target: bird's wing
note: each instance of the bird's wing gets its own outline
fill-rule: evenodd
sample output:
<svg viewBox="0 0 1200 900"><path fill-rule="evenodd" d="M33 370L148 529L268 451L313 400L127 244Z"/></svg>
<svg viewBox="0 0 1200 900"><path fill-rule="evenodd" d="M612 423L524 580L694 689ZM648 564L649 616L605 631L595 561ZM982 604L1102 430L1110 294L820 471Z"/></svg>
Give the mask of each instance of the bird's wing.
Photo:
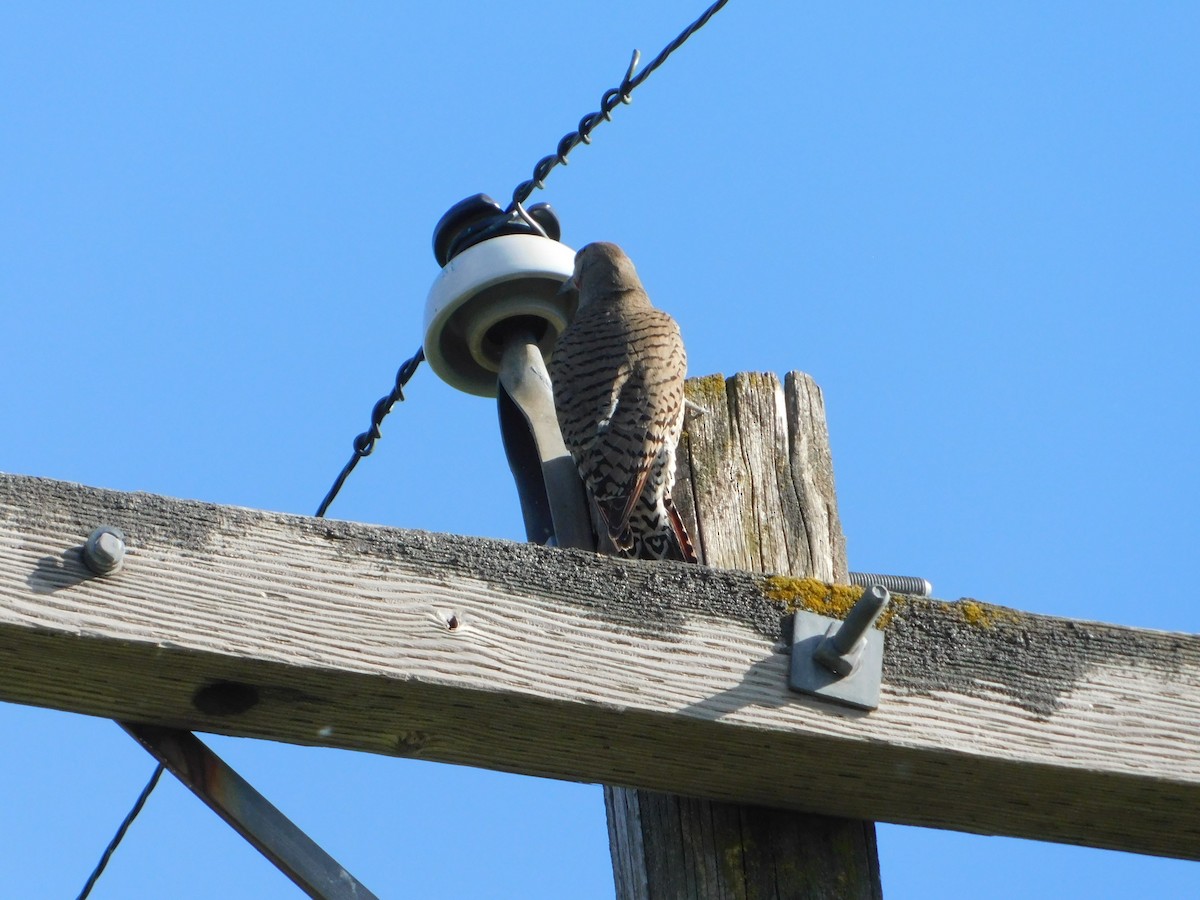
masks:
<svg viewBox="0 0 1200 900"><path fill-rule="evenodd" d="M587 478L607 527L615 542L622 543L620 537L626 532L634 507L644 488L653 462L660 451L662 442L651 432L645 367L636 363L622 366L613 382L614 388L596 418L597 425L585 454L589 461Z"/></svg>

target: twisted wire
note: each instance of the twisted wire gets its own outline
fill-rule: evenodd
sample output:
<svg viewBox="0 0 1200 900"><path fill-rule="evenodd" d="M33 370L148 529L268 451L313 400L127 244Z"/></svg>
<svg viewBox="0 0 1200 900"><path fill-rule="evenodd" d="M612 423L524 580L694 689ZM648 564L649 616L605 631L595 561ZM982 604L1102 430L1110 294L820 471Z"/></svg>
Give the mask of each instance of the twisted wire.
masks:
<svg viewBox="0 0 1200 900"><path fill-rule="evenodd" d="M115 834L103 853L97 865L89 877L77 900L86 900L133 821L138 815L157 784L164 770L164 765L159 763L135 803L118 828Z"/></svg>
<svg viewBox="0 0 1200 900"><path fill-rule="evenodd" d="M566 165L569 153L581 143L589 144L591 132L603 121L611 119L611 114L618 104L631 102L631 92L642 84L674 52L726 5L729 0L718 0L668 44L640 73L634 75L640 56L639 51L635 50L625 76L619 86L608 90L602 96L600 110L585 115L580 121L578 128L564 136L559 142L555 153L541 158L534 167L532 178L521 182L514 190L511 203L507 211L511 213L527 200L534 190L544 188L545 179L558 164Z"/></svg>
<svg viewBox="0 0 1200 900"><path fill-rule="evenodd" d="M391 410L395 403L405 400L403 390L425 358L423 346L398 369L392 390L386 395L378 400L373 408L370 428L356 436L353 441L353 454L338 476L316 512L316 517L323 517L347 478L354 469L360 459L373 453L375 443L381 436L381 423Z"/></svg>
<svg viewBox="0 0 1200 900"><path fill-rule="evenodd" d="M353 455L340 473L319 507L316 516L323 517L347 478L361 458L373 452L375 443L381 436L381 423L395 403L405 399L403 390L425 357L423 347L399 367L392 390L378 401L373 408L370 428L353 439ZM86 900L130 826L142 809L158 782L165 767L160 763L106 848L77 899Z"/></svg>
<svg viewBox="0 0 1200 900"><path fill-rule="evenodd" d="M544 157L535 165L532 178L520 183L514 191L507 213L516 212L538 232L545 234L541 226L525 211L523 204L535 189L542 189L546 178L557 165L566 165L569 153L581 143L589 144L592 131L603 121L610 120L617 105L631 103L631 94L685 42L727 4L728 0L718 0L668 44L647 66L635 75L641 52L635 50L625 76L618 87L610 89L601 96L601 109L583 116L577 129L561 139L554 154ZM360 459L373 453L375 443L382 435L380 425L396 403L405 401L403 390L425 358L423 346L398 369L392 390L373 405L370 428L353 439L353 454L339 474L317 510L316 517L323 517ZM144 806L164 771L164 766L160 763L114 835L79 895L79 900L87 898L125 834Z"/></svg>
<svg viewBox="0 0 1200 900"><path fill-rule="evenodd" d="M516 213L543 235L543 230L526 212L523 205L534 190L543 188L546 177L559 164L566 164L569 153L580 143L590 143L590 134L602 121L611 120L612 112L618 104L630 102L632 91L642 84L673 53L727 4L728 0L717 0L665 47L646 67L635 74L641 54L635 50L625 76L618 87L610 89L601 96L601 110L584 115L578 128L561 139L554 154L544 157L535 165L532 178L518 184L506 213ZM316 512L322 518L359 460L373 452L375 442L381 435L381 422L396 402L404 400L403 388L424 359L423 347L400 367L392 391L376 403L372 413L371 427L353 440L353 454L338 476Z"/></svg>

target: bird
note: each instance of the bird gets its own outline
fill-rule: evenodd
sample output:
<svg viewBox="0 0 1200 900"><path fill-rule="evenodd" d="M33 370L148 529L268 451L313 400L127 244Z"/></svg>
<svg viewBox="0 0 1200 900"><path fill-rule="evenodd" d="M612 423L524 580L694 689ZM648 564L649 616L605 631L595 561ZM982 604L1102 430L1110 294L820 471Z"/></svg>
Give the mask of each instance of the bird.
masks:
<svg viewBox="0 0 1200 900"><path fill-rule="evenodd" d="M598 535L607 538L620 556L637 559L697 562L696 553L671 496L676 470L676 450L682 434L685 406L686 354L679 326L669 314L653 307L630 258L614 243L596 242L582 247L575 256L573 273L563 288L579 292L576 316L557 338L548 366L557 418L565 445L576 464L594 508Z"/></svg>

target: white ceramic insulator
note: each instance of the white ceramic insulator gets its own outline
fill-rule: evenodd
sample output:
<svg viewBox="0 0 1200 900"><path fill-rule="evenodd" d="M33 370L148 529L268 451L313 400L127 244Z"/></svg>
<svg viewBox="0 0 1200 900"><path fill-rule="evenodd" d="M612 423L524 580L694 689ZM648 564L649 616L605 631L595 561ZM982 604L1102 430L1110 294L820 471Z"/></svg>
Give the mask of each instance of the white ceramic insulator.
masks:
<svg viewBox="0 0 1200 900"><path fill-rule="evenodd" d="M575 315L576 295L559 291L563 283L573 272L575 250L561 243L540 236L520 234L496 237L470 247L449 261L431 287L425 306L425 355L432 369L450 385L473 395L495 397L503 347L498 338L506 331L502 324L516 321L531 329L544 358L548 359L558 337Z"/></svg>

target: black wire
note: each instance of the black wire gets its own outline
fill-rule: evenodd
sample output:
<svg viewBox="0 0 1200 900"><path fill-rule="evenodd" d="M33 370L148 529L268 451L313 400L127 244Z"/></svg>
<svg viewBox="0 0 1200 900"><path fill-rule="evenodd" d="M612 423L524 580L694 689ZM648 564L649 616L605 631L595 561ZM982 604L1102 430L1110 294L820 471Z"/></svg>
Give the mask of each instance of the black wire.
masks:
<svg viewBox="0 0 1200 900"><path fill-rule="evenodd" d="M675 38L644 69L634 75L641 54L635 50L627 72L619 87L606 91L602 97L600 110L584 116L577 130L566 135L558 144L557 152L540 160L534 167L533 178L518 185L506 213L515 213L544 235L544 229L524 210L523 203L534 190L544 187L544 180L555 166L566 163L568 154L580 143L590 143L590 134L600 122L611 118L612 111L620 103L629 103L632 91L642 84L674 52L726 5L729 0L717 0ZM375 442L381 435L380 424L395 403L404 400L403 389L425 357L422 348L399 368L392 391L376 403L372 414L371 427L353 440L353 454L339 474L316 512L316 517L323 517L360 459L373 451Z"/></svg>
<svg viewBox="0 0 1200 900"><path fill-rule="evenodd" d="M602 97L600 110L583 116L577 130L569 133L560 140L555 154L544 157L535 165L532 178L520 183L514 191L508 212L512 212L525 202L535 189L542 189L547 175L559 164L567 165L567 156L579 143L590 143L590 134L603 120L611 120L611 113L619 103L630 103L632 91L642 84L676 50L725 6L728 0L718 0L674 39L638 75L634 75L640 55L636 49L626 74L620 85L605 92Z"/></svg>
<svg viewBox="0 0 1200 900"><path fill-rule="evenodd" d="M370 455L373 451L375 442L381 437L381 424L396 402L405 400L403 389L415 373L420 364L425 359L423 347L399 367L391 392L380 399L373 408L370 428L353 439L353 454L338 476L316 512L316 517L324 517L326 511L361 458Z"/></svg>
<svg viewBox="0 0 1200 900"><path fill-rule="evenodd" d="M635 50L627 72L619 87L606 91L602 97L600 110L584 116L577 129L560 140L556 154L542 158L534 167L533 178L517 186L507 213L516 212L544 236L544 231L521 206L535 189L543 188L545 179L555 166L567 163L567 155L580 143L590 143L590 134L601 121L611 120L611 113L619 103L630 103L632 91L642 84L666 59L725 6L728 0L718 0L662 50L640 73L633 75L641 54ZM375 443L381 436L381 424L396 402L405 400L403 390L425 358L423 347L399 367L392 390L378 401L373 408L370 429L356 436L353 442L353 454L338 476L316 512L316 516L322 518L360 459L373 453ZM109 843L77 899L86 900L127 831L142 809L163 773L165 767L160 763Z"/></svg>
<svg viewBox="0 0 1200 900"><path fill-rule="evenodd" d="M380 424L395 403L404 400L403 389L424 359L423 348L419 348L413 357L406 361L398 370L392 391L376 403L373 409L370 429L358 435L353 442L354 452L350 460L340 473L318 509L317 516L322 517L359 460L373 451L375 442L381 435ZM143 807L157 783L165 767L160 763L107 847L80 894L77 900L84 900L88 897L128 829Z"/></svg>
<svg viewBox="0 0 1200 900"><path fill-rule="evenodd" d="M93 888L128 829L143 807L156 785L164 770L164 765L160 762L130 811L120 825L78 897L78 900L86 900Z"/></svg>

